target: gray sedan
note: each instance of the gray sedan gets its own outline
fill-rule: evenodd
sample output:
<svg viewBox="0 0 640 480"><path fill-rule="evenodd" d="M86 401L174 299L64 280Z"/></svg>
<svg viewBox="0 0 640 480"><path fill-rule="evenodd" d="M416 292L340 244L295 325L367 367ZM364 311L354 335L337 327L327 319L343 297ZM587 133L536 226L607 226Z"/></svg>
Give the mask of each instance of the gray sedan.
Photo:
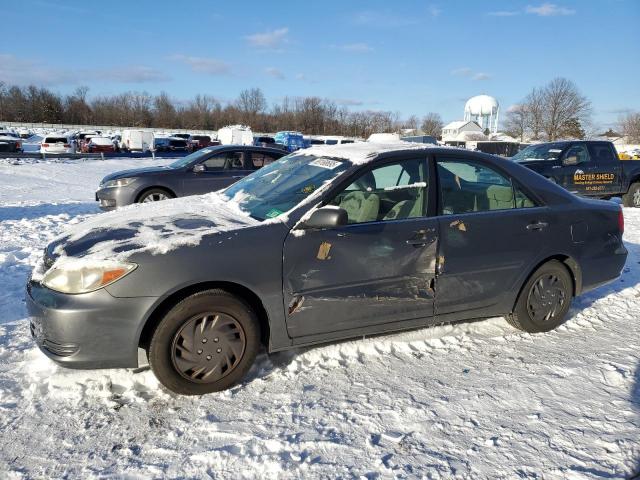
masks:
<svg viewBox="0 0 640 480"><path fill-rule="evenodd" d="M448 148L366 144L314 148L288 155L257 171L219 193L170 200L94 216L50 244L27 286L27 302L31 317L31 331L42 351L59 364L73 368L138 367L138 347L146 351L151 368L165 388L183 394L201 394L225 389L242 380L263 344L268 352L460 320L504 315L514 327L530 332L547 332L563 322L574 297L618 277L628 255L622 240L624 224L621 207L608 201L580 199L519 164L484 154Z"/></svg>
<svg viewBox="0 0 640 480"><path fill-rule="evenodd" d="M96 200L102 210L112 210L118 207L135 203L146 203L179 197L216 191L226 187L256 170L282 157L286 153L279 149L248 146L235 146L231 145L206 148L193 153L167 166L135 169L116 172L107 176L101 181L99 189L96 193Z"/></svg>

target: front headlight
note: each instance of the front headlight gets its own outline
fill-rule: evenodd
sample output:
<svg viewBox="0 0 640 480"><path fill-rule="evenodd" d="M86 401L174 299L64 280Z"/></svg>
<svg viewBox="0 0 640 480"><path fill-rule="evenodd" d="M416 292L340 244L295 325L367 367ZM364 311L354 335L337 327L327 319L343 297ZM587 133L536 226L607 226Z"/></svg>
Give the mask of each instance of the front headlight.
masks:
<svg viewBox="0 0 640 480"><path fill-rule="evenodd" d="M41 283L48 288L62 293L75 294L86 293L94 291L113 283L122 278L135 269L138 266L134 263L105 261L99 262L79 260L75 261L65 262L59 265L55 265L45 273Z"/></svg>
<svg viewBox="0 0 640 480"><path fill-rule="evenodd" d="M136 178L119 178L121 179L110 180L106 182L103 182L101 186L105 188L124 187L132 183L135 179Z"/></svg>

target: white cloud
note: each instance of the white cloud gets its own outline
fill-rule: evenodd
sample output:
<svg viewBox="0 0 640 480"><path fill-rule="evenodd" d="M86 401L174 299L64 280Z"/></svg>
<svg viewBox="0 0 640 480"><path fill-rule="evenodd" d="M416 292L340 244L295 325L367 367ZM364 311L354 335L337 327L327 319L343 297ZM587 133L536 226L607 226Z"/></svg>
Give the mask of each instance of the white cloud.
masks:
<svg viewBox="0 0 640 480"><path fill-rule="evenodd" d="M451 75L460 76L469 76L473 73L471 68L465 67L460 67L462 68L458 68L451 71Z"/></svg>
<svg viewBox="0 0 640 480"><path fill-rule="evenodd" d="M364 53L373 51L373 48L366 43L362 42L355 43L340 45L336 47L342 50L354 53Z"/></svg>
<svg viewBox="0 0 640 480"><path fill-rule="evenodd" d="M297 80L304 81L307 79L306 75L303 73L299 73L295 75L295 79Z"/></svg>
<svg viewBox="0 0 640 480"><path fill-rule="evenodd" d="M540 16L551 16L568 15L572 15L576 13L575 10L559 6L557 4L549 3L544 3L538 6L528 5L525 9L526 14L534 14Z"/></svg>
<svg viewBox="0 0 640 480"><path fill-rule="evenodd" d="M431 5L427 8L429 12L432 17L438 17L442 12L442 10L436 6L435 5Z"/></svg>
<svg viewBox="0 0 640 480"><path fill-rule="evenodd" d="M191 67L192 71L212 75L225 75L231 73L231 68L229 64L220 60L214 58L179 55L174 55L169 59L183 63Z"/></svg>
<svg viewBox="0 0 640 480"><path fill-rule="evenodd" d="M289 29L285 27L271 31L253 34L245 37L246 41L252 46L262 48L276 49L280 47L289 40L287 37Z"/></svg>
<svg viewBox="0 0 640 480"><path fill-rule="evenodd" d="M267 75L280 80L284 80L285 76L282 71L278 69L275 67L268 67L264 70Z"/></svg>
<svg viewBox="0 0 640 480"><path fill-rule="evenodd" d="M387 11L364 11L356 14L353 21L356 25L389 28L393 28L414 25L419 23L419 19L414 17L403 16Z"/></svg>
<svg viewBox="0 0 640 480"><path fill-rule="evenodd" d="M515 16L520 14L520 12L516 11L493 11L495 12L490 12L486 15L493 16L502 17L506 17Z"/></svg>
<svg viewBox="0 0 640 480"><path fill-rule="evenodd" d="M344 99L334 99L335 103L341 106L361 106L365 104L363 101L354 99L342 98Z"/></svg>
<svg viewBox="0 0 640 480"><path fill-rule="evenodd" d="M465 77L475 81L488 80L486 79L492 78L490 74L482 72L476 72L468 67L463 67L452 70L450 73L451 75Z"/></svg>
<svg viewBox="0 0 640 480"><path fill-rule="evenodd" d="M0 54L0 79L8 84L25 85L32 84L44 86L71 84L94 81L120 83L150 83L170 80L169 76L163 72L153 68L140 65L132 66L117 66L117 68L68 70L44 64L38 61L18 58L10 54Z"/></svg>
<svg viewBox="0 0 640 480"><path fill-rule="evenodd" d="M472 81L473 80L477 81L486 80L492 77L488 74L483 72L477 72L479 73L475 73L472 77Z"/></svg>

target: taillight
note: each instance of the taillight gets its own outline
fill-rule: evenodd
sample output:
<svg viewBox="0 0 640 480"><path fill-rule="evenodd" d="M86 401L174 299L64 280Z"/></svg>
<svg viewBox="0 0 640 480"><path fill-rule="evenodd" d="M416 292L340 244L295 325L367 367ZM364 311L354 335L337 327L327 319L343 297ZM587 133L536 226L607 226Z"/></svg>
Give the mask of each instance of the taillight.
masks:
<svg viewBox="0 0 640 480"><path fill-rule="evenodd" d="M70 144L64 144L65 149L66 148L70 148Z"/></svg>
<svg viewBox="0 0 640 480"><path fill-rule="evenodd" d="M43 142L42 147L49 147L49 144L45 143L44 144Z"/></svg>
<svg viewBox="0 0 640 480"><path fill-rule="evenodd" d="M620 208L618 218L618 223L619 231L621 235L624 233L624 217L622 208Z"/></svg>

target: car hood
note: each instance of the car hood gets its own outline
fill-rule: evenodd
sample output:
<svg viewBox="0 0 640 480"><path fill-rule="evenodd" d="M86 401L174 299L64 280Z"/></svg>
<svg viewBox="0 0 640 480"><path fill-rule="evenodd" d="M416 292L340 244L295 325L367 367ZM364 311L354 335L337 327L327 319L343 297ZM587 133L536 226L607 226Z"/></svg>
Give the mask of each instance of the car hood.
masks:
<svg viewBox="0 0 640 480"><path fill-rule="evenodd" d="M146 204L136 204L111 212L96 215L68 230L49 244L42 259L35 268L31 278L38 281L49 268L67 261L76 264L84 262L89 264L101 261L125 261L135 254L146 253L153 255L164 254L179 247L199 245L205 235L239 235L243 229L257 227L265 223L252 218L239 208L237 203L218 193L210 193L205 195L186 197Z"/></svg>
<svg viewBox="0 0 640 480"><path fill-rule="evenodd" d="M124 178L133 177L137 177L155 174L160 173L166 173L172 169L166 166L160 166L156 167L150 167L131 169L119 171L110 174L104 177L101 183L104 183L108 181L113 180Z"/></svg>

